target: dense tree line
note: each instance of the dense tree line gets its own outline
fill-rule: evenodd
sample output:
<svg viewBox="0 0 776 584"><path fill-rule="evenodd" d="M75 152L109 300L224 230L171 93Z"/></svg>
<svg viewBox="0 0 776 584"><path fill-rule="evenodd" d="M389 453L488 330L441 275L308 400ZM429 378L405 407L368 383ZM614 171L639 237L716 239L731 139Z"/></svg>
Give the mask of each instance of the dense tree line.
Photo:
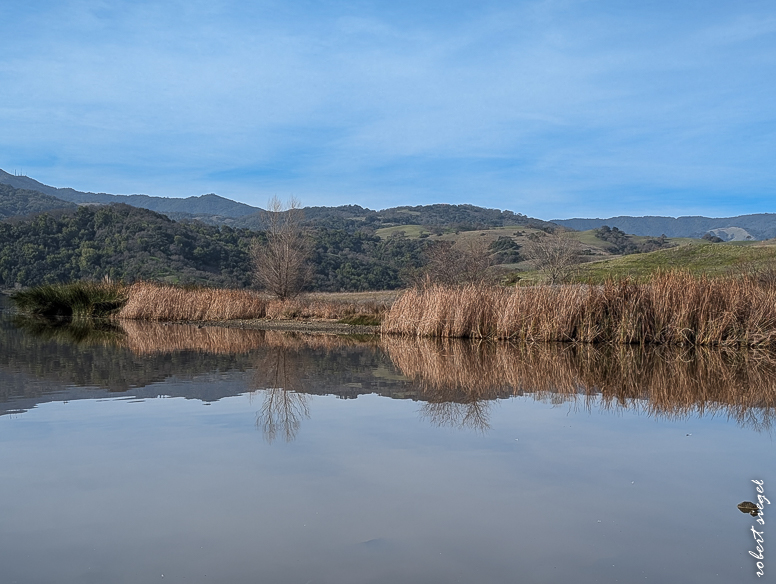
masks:
<svg viewBox="0 0 776 584"><path fill-rule="evenodd" d="M17 189L5 184L0 184L0 219L10 217L27 215L55 209L69 208L74 209L76 205L39 192L23 189Z"/></svg>
<svg viewBox="0 0 776 584"><path fill-rule="evenodd" d="M80 206L77 210L48 212L31 217L0 221L0 289L86 279L97 280L107 277L128 282L144 279L177 283L237 287L246 287L254 284L250 256L251 241L264 238L263 232L205 225L199 222L176 222L158 213L122 204L104 206ZM354 291L374 289L392 289L406 285L422 267L426 259L424 252L431 244L426 240L410 239L400 234L385 239L363 232L353 232L347 229L317 229L307 232L310 240L312 276L308 289L322 291Z"/></svg>
<svg viewBox="0 0 776 584"><path fill-rule="evenodd" d="M424 252L431 244L424 240L409 239L400 233L384 239L361 231L354 232L344 229L319 229L315 234L311 261L315 270L312 283L312 289L327 291L358 291L374 289L393 289L401 287L412 281L425 263L426 259Z"/></svg>
<svg viewBox="0 0 776 584"><path fill-rule="evenodd" d="M118 280L132 281L140 279L232 286L247 286L251 279L247 252L253 233L247 230L238 230L227 227L220 228L197 223L176 223L164 216L148 210L118 204L98 207L83 206L74 211L43 213L29 219L0 222L0 286L8 288L18 285L24 286L108 277Z"/></svg>

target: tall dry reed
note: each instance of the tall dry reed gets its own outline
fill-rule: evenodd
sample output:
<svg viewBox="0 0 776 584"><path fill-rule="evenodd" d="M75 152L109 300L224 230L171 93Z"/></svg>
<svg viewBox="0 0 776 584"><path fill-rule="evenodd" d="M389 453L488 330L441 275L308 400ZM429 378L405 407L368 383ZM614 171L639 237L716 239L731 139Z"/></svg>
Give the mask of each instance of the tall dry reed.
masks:
<svg viewBox="0 0 776 584"><path fill-rule="evenodd" d="M131 285L128 292L128 300L117 316L122 319L169 321L216 321L238 319L262 318L266 315L267 302L266 298L255 292L243 290L196 288L192 289L141 282Z"/></svg>
<svg viewBox="0 0 776 584"><path fill-rule="evenodd" d="M674 272L659 274L646 282L627 280L609 282L601 286L583 285L520 287L509 289L473 285L460 287L431 286L409 290L396 301L383 319L382 333L430 337L457 337L488 338L531 341L570 341L590 343L607 342L630 344L656 343L665 344L768 346L776 344L776 287L763 285L752 277L713 279Z"/></svg>
<svg viewBox="0 0 776 584"><path fill-rule="evenodd" d="M262 318L275 319L340 319L355 315L372 315L379 317L387 311L388 306L386 302L356 300L352 301L340 298L328 300L323 295L306 295L281 300L248 290L211 289L205 288L184 288L143 282L134 284L128 288L128 300L117 316L121 319L162 321L219 321Z"/></svg>

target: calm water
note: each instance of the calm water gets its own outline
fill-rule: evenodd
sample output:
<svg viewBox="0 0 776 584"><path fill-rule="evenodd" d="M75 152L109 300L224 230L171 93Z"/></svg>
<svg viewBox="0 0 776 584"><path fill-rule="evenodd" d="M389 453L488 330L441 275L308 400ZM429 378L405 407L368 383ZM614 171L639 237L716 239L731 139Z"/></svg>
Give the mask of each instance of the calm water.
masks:
<svg viewBox="0 0 776 584"><path fill-rule="evenodd" d="M771 580L776 569L775 531L766 507L765 579L756 579L751 531L755 519L736 510L739 502L757 498L751 479L764 479L766 494L776 498L773 432L770 427L776 392L776 368L766 355L621 351L396 341L387 344L196 327L136 325L92 331L15 326L7 315L0 322L0 582L114 583L181 582L269 583L738 582Z"/></svg>

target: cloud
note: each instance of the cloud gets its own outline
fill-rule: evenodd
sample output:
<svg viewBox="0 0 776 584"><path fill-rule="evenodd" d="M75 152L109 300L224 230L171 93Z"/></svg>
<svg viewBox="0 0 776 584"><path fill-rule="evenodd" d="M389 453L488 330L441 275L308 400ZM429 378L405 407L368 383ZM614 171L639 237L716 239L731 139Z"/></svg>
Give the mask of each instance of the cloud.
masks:
<svg viewBox="0 0 776 584"><path fill-rule="evenodd" d="M373 207L434 202L463 202L507 208L540 216L664 213L663 209L761 211L776 187L772 157L776 140L776 106L771 98L776 82L776 10L767 4L708 3L702 15L667 2L650 7L591 2L393 3L383 6L368 2L279 3L179 2L79 2L35 2L6 12L0 31L4 59L0 65L0 167L24 167L28 174L52 184L94 190L182 196L212 191L259 205L271 194L300 196L307 205L356 203Z"/></svg>

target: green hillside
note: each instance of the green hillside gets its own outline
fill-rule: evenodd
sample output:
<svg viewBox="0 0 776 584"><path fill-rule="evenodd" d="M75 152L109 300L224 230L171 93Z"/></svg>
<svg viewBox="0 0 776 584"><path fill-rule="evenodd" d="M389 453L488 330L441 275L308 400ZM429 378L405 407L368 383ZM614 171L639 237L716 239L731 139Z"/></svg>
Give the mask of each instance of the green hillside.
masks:
<svg viewBox="0 0 776 584"><path fill-rule="evenodd" d="M0 184L0 219L17 216L23 216L35 213L57 209L75 209L77 205L39 192L24 189L20 189L4 184Z"/></svg>
<svg viewBox="0 0 776 584"><path fill-rule="evenodd" d="M25 220L16 219L0 222L0 287L7 288L84 279L100 279L104 277L129 280L146 279L231 286L243 286L250 282L247 251L252 235L248 230L221 229L203 224L183 224L173 222L163 215L126 205L80 207L74 211L56 214L44 213Z"/></svg>
<svg viewBox="0 0 776 584"><path fill-rule="evenodd" d="M252 271L248 250L253 239L263 235L255 231L211 226L198 222L175 222L161 214L127 205L83 206L75 210L0 221L0 290L83 279L98 280L104 277L130 282L142 279L176 283L236 287L252 285ZM318 291L353 291L400 288L421 268L425 260L426 241L397 236L382 239L364 232L352 232L342 229L318 229L310 232L312 275L310 289Z"/></svg>
<svg viewBox="0 0 776 584"><path fill-rule="evenodd" d="M600 281L610 277L644 277L657 271L676 270L685 270L695 274L722 275L746 271L767 269L776 265L776 241L756 242L702 243L696 240L692 243L686 243L674 248L646 253L629 255L585 264L579 267L577 278L582 281Z"/></svg>

